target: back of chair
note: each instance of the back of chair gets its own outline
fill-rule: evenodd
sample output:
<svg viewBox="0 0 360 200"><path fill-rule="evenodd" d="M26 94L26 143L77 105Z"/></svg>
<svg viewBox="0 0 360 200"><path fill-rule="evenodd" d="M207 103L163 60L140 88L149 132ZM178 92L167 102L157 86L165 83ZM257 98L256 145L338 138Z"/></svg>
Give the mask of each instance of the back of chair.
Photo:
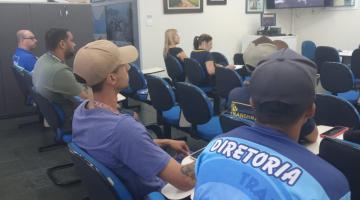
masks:
<svg viewBox="0 0 360 200"><path fill-rule="evenodd" d="M229 63L227 59L222 53L218 52L211 52L211 56L213 57L215 63L218 64L225 66L228 66L229 64Z"/></svg>
<svg viewBox="0 0 360 200"><path fill-rule="evenodd" d="M237 54L234 54L233 60L235 65L244 65L243 54L239 53L235 53Z"/></svg>
<svg viewBox="0 0 360 200"><path fill-rule="evenodd" d="M328 138L324 138L320 144L319 156L327 161L343 173L347 179L349 183L351 192L351 198L355 200L360 199L360 167L360 145L348 142L343 140Z"/></svg>
<svg viewBox="0 0 360 200"><path fill-rule="evenodd" d="M24 96L25 98L29 95L31 94L31 90L29 90L28 86L26 84L24 75L25 71L24 69L18 66L14 65L11 69L12 70L15 77L15 79L18 85L20 90Z"/></svg>
<svg viewBox="0 0 360 200"><path fill-rule="evenodd" d="M333 47L325 46L319 46L316 48L315 55L315 63L317 64L319 73L321 71L322 65L325 62L340 62L339 52L334 48Z"/></svg>
<svg viewBox="0 0 360 200"><path fill-rule="evenodd" d="M302 55L312 60L314 60L315 56L316 46L316 44L312 41L307 40L302 42L302 46L301 51Z"/></svg>
<svg viewBox="0 0 360 200"><path fill-rule="evenodd" d="M130 67L129 72L128 70L129 76L129 88L130 86L131 90L136 91L141 89L145 89L147 86L146 80L143 73L141 71L137 65L131 64Z"/></svg>
<svg viewBox="0 0 360 200"><path fill-rule="evenodd" d="M176 102L175 101L175 95L173 90L171 86L165 81L162 78L151 75L146 75L146 77L148 85L149 94L151 99L152 105L156 110L160 111L164 111L168 110L174 106Z"/></svg>
<svg viewBox="0 0 360 200"><path fill-rule="evenodd" d="M356 79L360 79L360 48L359 48L355 50L354 50L352 54L351 61L351 69Z"/></svg>
<svg viewBox="0 0 360 200"><path fill-rule="evenodd" d="M242 85L242 80L240 76L236 71L222 67L216 67L215 71L216 87L216 91L219 96L227 99L228 95L232 89L236 88L237 87L241 87Z"/></svg>
<svg viewBox="0 0 360 200"><path fill-rule="evenodd" d="M182 82L178 82L176 85L176 91L177 101L179 104L187 121L193 124L193 125L198 124L203 124L209 121L213 114L213 109L211 103L205 93L199 88L189 83Z"/></svg>
<svg viewBox="0 0 360 200"><path fill-rule="evenodd" d="M338 126L344 126L352 128L360 128L359 114L355 107L347 101L332 95L317 94L315 104L316 102L316 111L314 119L318 125Z"/></svg>
<svg viewBox="0 0 360 200"><path fill-rule="evenodd" d="M195 60L190 58L186 58L184 61L184 65L185 71L186 76L189 82L195 85L199 85L205 80L206 76L204 71L200 64Z"/></svg>
<svg viewBox="0 0 360 200"><path fill-rule="evenodd" d="M68 145L72 161L73 161L77 171L82 178L82 182L86 188L88 193L91 200L104 200L102 199L111 200L116 200L120 199L125 200L131 200L133 199L131 195L116 175L110 170L102 164L90 156L90 155L73 143L71 143Z"/></svg>
<svg viewBox="0 0 360 200"><path fill-rule="evenodd" d="M50 126L51 127L55 130L62 128L64 119L64 113L61 108L57 105L53 103L52 103L47 99L37 92L36 91L34 87L32 90L32 96L34 101L42 114Z"/></svg>
<svg viewBox="0 0 360 200"><path fill-rule="evenodd" d="M249 120L243 119L240 118L227 113L224 113L220 115L219 118L222 129L224 133L231 131L233 129L237 128L241 126L251 126L255 123Z"/></svg>
<svg viewBox="0 0 360 200"><path fill-rule="evenodd" d="M185 81L185 73L182 65L177 58L169 54L165 57L165 63L168 76L171 78L174 83L177 82L181 82Z"/></svg>
<svg viewBox="0 0 360 200"><path fill-rule="evenodd" d="M324 62L321 69L320 70L320 75L321 73L320 79L322 87L328 91L335 94L339 93L346 92L354 88L354 77L350 69L344 64L336 62Z"/></svg>

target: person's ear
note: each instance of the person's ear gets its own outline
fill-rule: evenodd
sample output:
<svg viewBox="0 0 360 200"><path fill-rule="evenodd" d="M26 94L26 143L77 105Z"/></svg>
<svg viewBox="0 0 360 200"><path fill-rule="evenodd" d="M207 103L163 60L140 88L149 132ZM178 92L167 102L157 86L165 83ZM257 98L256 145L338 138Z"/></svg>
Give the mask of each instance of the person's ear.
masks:
<svg viewBox="0 0 360 200"><path fill-rule="evenodd" d="M62 40L59 42L59 46L61 49L65 49L66 44L64 40Z"/></svg>
<svg viewBox="0 0 360 200"><path fill-rule="evenodd" d="M306 109L305 113L305 117L308 118L312 118L315 114L316 110L316 106L314 102L313 104Z"/></svg>

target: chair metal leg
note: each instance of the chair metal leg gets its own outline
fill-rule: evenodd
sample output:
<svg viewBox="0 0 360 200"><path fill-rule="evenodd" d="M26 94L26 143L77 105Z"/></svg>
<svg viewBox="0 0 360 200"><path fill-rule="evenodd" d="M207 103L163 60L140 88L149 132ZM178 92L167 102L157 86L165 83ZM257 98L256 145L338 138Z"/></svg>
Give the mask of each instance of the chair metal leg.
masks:
<svg viewBox="0 0 360 200"><path fill-rule="evenodd" d="M78 178L72 180L66 181L62 181L55 178L54 173L60 170L61 170L74 167L74 163L69 163L61 165L60 165L47 169L47 174L51 181L55 184L59 186L67 186L79 183L82 181L80 180L82 179Z"/></svg>

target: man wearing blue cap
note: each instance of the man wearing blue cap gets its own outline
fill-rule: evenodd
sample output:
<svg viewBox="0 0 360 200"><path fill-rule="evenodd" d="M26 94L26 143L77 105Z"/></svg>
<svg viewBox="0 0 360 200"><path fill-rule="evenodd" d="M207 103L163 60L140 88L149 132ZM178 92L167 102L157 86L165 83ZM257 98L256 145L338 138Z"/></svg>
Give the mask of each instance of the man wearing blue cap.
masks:
<svg viewBox="0 0 360 200"><path fill-rule="evenodd" d="M263 199L350 199L349 183L341 172L297 143L301 128L306 121L315 114L315 78L316 70L312 67L313 63L305 58L288 49L277 52L261 62L253 73L250 83L250 89L251 103L254 108L257 121L256 125L252 127L240 127L218 137L211 141L202 154L198 157L196 165L196 180L195 199L240 199L244 200Z"/></svg>

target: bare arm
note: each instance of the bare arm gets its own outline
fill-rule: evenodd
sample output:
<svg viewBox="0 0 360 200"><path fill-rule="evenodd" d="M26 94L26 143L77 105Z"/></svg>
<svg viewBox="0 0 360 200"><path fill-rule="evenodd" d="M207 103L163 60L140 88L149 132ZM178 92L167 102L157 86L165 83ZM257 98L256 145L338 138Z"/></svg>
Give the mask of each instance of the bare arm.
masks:
<svg viewBox="0 0 360 200"><path fill-rule="evenodd" d="M208 61L204 64L206 64L206 68L209 75L214 75L215 73L215 65L214 61Z"/></svg>
<svg viewBox="0 0 360 200"><path fill-rule="evenodd" d="M165 168L159 173L159 177L164 180L171 184L177 188L184 191L192 189L195 185L195 174L194 172L195 162L192 163L187 165L182 166L173 159L171 159Z"/></svg>
<svg viewBox="0 0 360 200"><path fill-rule="evenodd" d="M177 57L182 61L184 61L185 58L188 58L185 52L183 51L181 51L178 55L177 53Z"/></svg>
<svg viewBox="0 0 360 200"><path fill-rule="evenodd" d="M308 142L312 143L316 142L316 141L318 137L318 130L316 125L314 129L309 135L305 136L305 138Z"/></svg>

